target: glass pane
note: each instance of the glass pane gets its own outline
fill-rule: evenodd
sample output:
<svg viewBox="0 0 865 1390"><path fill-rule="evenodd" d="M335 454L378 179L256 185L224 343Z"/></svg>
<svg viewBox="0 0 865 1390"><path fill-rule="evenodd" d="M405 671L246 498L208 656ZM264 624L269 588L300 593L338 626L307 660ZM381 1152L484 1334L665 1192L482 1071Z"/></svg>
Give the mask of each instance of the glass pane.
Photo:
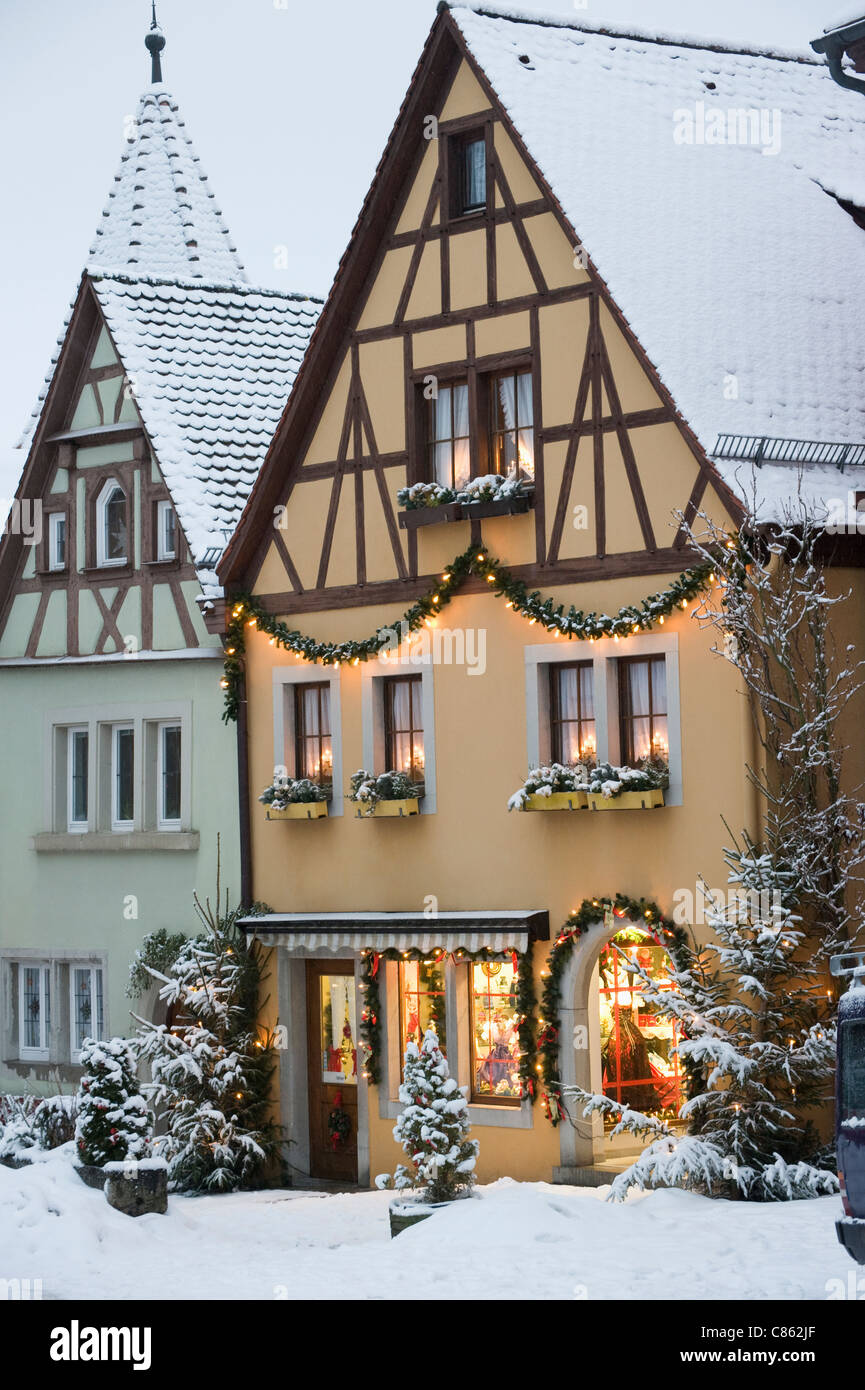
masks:
<svg viewBox="0 0 865 1390"><path fill-rule="evenodd" d="M665 714L667 710L666 671L666 660L662 657L653 659L651 665L652 697L653 713L658 714Z"/></svg>
<svg viewBox="0 0 865 1390"><path fill-rule="evenodd" d="M453 432L454 438L463 438L469 435L469 412L467 384L461 383L453 387Z"/></svg>
<svg viewBox="0 0 865 1390"><path fill-rule="evenodd" d="M70 818L73 823L86 823L88 814L88 733L79 730L71 732L71 795Z"/></svg>
<svg viewBox="0 0 865 1390"><path fill-rule="evenodd" d="M674 1050L678 1039L674 1023L667 1018L650 1012L639 987L639 980L624 969L618 950L640 965L658 990L672 990L667 953L642 933L631 928L620 933L602 954L599 963L600 984L599 997L604 1093L632 1109L670 1119L675 1119L683 1099L679 1062Z"/></svg>
<svg viewBox="0 0 865 1390"><path fill-rule="evenodd" d="M489 1099L510 1100L520 1098L518 1025L519 1017L516 1007L516 976L511 963L492 961L474 963L470 966L472 990L472 1079L474 1096Z"/></svg>
<svg viewBox="0 0 865 1390"><path fill-rule="evenodd" d="M93 1036L101 1040L104 1036L104 1004L103 981L103 974L101 969L96 969L92 973L95 978L96 988L96 1008L95 1031Z"/></svg>
<svg viewBox="0 0 865 1390"><path fill-rule="evenodd" d="M134 813L134 732L130 729L115 730L115 821L120 822L132 822Z"/></svg>
<svg viewBox="0 0 865 1390"><path fill-rule="evenodd" d="M641 660L629 663L627 667L629 711L632 715L649 715L649 662Z"/></svg>
<svg viewBox="0 0 865 1390"><path fill-rule="evenodd" d="M433 471L434 481L443 487L451 487L455 484L452 471L453 453L453 446L449 441L433 445Z"/></svg>
<svg viewBox="0 0 865 1390"><path fill-rule="evenodd" d="M667 762L669 757L669 746L666 716L657 716L653 718L652 739L652 756Z"/></svg>
<svg viewBox="0 0 865 1390"><path fill-rule="evenodd" d="M483 206L486 201L486 142L482 139L469 142L464 147L464 185L465 189L464 210L469 210Z"/></svg>
<svg viewBox="0 0 865 1390"><path fill-rule="evenodd" d="M584 720L594 721L594 690L593 667L590 663L579 668L580 699L581 713Z"/></svg>
<svg viewBox="0 0 865 1390"><path fill-rule="evenodd" d="M320 734L319 707L319 692L317 687L305 687L302 692L302 698L303 708L302 712L303 722L303 732L306 737Z"/></svg>
<svg viewBox="0 0 865 1390"><path fill-rule="evenodd" d="M651 751L650 722L648 718L637 718L629 722L629 746L627 752L628 763L635 763L649 756Z"/></svg>
<svg viewBox="0 0 865 1390"><path fill-rule="evenodd" d="M162 728L163 749L162 754L162 819L166 821L180 820L181 814L181 726L171 726Z"/></svg>
<svg viewBox="0 0 865 1390"><path fill-rule="evenodd" d="M73 972L73 1050L78 1051L86 1037L93 1036L92 1029L93 1020L92 975L91 968L75 968Z"/></svg>
<svg viewBox="0 0 865 1390"><path fill-rule="evenodd" d="M854 1119L865 1120L865 1020L853 1020L842 1024L839 1039L840 1122Z"/></svg>
<svg viewBox="0 0 865 1390"><path fill-rule="evenodd" d="M320 979L320 996L321 1078L323 1082L357 1085L357 1034L354 978L350 975L323 975Z"/></svg>
<svg viewBox="0 0 865 1390"><path fill-rule="evenodd" d="M125 495L119 487L113 490L105 506L105 553L107 559L125 559L127 547Z"/></svg>
<svg viewBox="0 0 865 1390"><path fill-rule="evenodd" d="M531 373L525 372L518 375L517 380L517 424L521 430L533 425L533 409L532 378Z"/></svg>
<svg viewBox="0 0 865 1390"><path fill-rule="evenodd" d="M498 431L515 429L517 423L515 411L516 400L515 393L515 378L509 375L499 377L494 380L493 389L494 428Z"/></svg>
<svg viewBox="0 0 865 1390"><path fill-rule="evenodd" d="M453 447L453 477L452 486L457 490L464 488L469 481L471 472L470 451L470 441L466 438L456 440Z"/></svg>
<svg viewBox="0 0 865 1390"><path fill-rule="evenodd" d="M559 709L560 717L564 720L577 720L579 713L578 669L574 668L561 668L558 673L559 677Z"/></svg>
<svg viewBox="0 0 865 1390"><path fill-rule="evenodd" d="M531 429L523 429L519 431L517 443L519 477L528 482L534 478L534 437Z"/></svg>
<svg viewBox="0 0 865 1390"><path fill-rule="evenodd" d="M399 968L401 1035L401 1055L403 1059L407 1044L414 1041L419 1047L427 1029L432 1028L437 1035L442 1052L446 1055L445 1001L444 970L439 963L432 961L401 962Z"/></svg>
<svg viewBox="0 0 865 1390"><path fill-rule="evenodd" d="M23 973L22 1001L23 1007L22 1031L24 1047L34 1049L42 1047L42 1003L40 986L43 968L36 966L27 966L23 965L18 967Z"/></svg>
<svg viewBox="0 0 865 1390"><path fill-rule="evenodd" d="M450 387L444 386L439 388L438 395L431 403L433 412L433 440L449 440L452 436L452 392Z"/></svg>
<svg viewBox="0 0 865 1390"><path fill-rule="evenodd" d="M169 506L164 507L163 518L163 545L165 557L174 556L176 545L176 517L173 507Z"/></svg>

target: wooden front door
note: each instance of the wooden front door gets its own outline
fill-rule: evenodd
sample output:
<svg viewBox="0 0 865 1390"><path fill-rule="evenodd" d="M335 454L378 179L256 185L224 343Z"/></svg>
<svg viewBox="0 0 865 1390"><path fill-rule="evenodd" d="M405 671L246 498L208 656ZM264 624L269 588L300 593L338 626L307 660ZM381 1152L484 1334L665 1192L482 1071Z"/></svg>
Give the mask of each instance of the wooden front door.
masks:
<svg viewBox="0 0 865 1390"><path fill-rule="evenodd" d="M306 965L307 979L307 1006L310 1168L311 1176L354 1183L358 1181L357 1140L358 1044L354 967L352 961L308 961Z"/></svg>

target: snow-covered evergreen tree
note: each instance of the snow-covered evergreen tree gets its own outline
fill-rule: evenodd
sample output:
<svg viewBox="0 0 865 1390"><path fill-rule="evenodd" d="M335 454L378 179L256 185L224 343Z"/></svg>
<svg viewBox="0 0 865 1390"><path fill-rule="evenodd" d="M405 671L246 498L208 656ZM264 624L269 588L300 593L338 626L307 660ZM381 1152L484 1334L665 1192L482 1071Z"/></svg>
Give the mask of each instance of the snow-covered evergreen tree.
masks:
<svg viewBox="0 0 865 1390"><path fill-rule="evenodd" d="M448 1063L441 1052L435 1032L427 1029L420 1050L413 1041L408 1044L405 1055L404 1078L399 1091L399 1098L404 1107L394 1128L394 1139L401 1144L410 1161L409 1165L398 1165L394 1179L395 1188L422 1187L429 1202L446 1201L458 1195L471 1185L479 1146L477 1142L467 1138L470 1128L465 1088L460 1088L449 1074Z"/></svg>
<svg viewBox="0 0 865 1390"><path fill-rule="evenodd" d="M234 1190L261 1184L267 1165L279 1155L280 1129L270 1121L270 1080L274 1063L273 1041L256 1028L262 968L260 948L236 926L240 910L214 909L196 899L196 908L204 931L183 945L167 974L145 964L146 971L161 984L160 995L176 1015L172 1025L156 1025L140 1019L140 1055L150 1063L152 1081L144 1087L165 1130L156 1140L157 1152L168 1160L171 1184L182 1190Z"/></svg>
<svg viewBox="0 0 865 1390"><path fill-rule="evenodd" d="M150 1150L151 1118L136 1075L137 1060L134 1045L126 1039L114 1038L106 1041L84 1040L81 1051L81 1061L84 1072L80 1083L75 1138L79 1161L84 1164L101 1166L110 1161L137 1160L149 1157Z"/></svg>

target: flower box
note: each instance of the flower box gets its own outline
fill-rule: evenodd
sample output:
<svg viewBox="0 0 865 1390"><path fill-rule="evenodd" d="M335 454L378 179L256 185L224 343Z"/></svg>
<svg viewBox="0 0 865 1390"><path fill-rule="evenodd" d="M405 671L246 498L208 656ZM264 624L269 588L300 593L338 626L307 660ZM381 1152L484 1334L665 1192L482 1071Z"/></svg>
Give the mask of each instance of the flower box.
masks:
<svg viewBox="0 0 865 1390"><path fill-rule="evenodd" d="M275 809L271 806L267 808L266 819L271 820L310 819L326 818L328 814L328 801L317 801L315 802L295 802L287 804L283 809Z"/></svg>
<svg viewBox="0 0 865 1390"><path fill-rule="evenodd" d="M534 794L529 796L524 809L528 811L566 811L586 808L588 803L587 792L579 790L573 790L564 792L555 792L548 795Z"/></svg>
<svg viewBox="0 0 865 1390"><path fill-rule="evenodd" d="M463 508L461 503L456 502L403 510L398 513L399 526L403 529L412 530L425 526L440 523L458 521L463 519Z"/></svg>
<svg viewBox="0 0 865 1390"><path fill-rule="evenodd" d="M482 519L508 515L523 514L535 505L533 494L524 494L492 500L462 504L462 519Z"/></svg>
<svg viewBox="0 0 865 1390"><path fill-rule="evenodd" d="M419 814L419 797L391 800L380 800L375 803L371 810L364 810L359 807L356 813L358 818L379 817L397 817L410 816Z"/></svg>
<svg viewBox="0 0 865 1390"><path fill-rule="evenodd" d="M660 787L636 791L623 792L613 797L606 797L601 793L588 793L588 808L592 811L599 811L629 809L649 809L664 806L664 791Z"/></svg>

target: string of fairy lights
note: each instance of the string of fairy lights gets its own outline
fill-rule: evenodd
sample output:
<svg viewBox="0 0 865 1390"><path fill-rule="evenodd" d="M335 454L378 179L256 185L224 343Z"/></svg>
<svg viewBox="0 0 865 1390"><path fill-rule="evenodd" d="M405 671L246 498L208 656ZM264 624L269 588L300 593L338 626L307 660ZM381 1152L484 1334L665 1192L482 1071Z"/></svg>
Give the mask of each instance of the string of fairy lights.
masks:
<svg viewBox="0 0 865 1390"><path fill-rule="evenodd" d="M636 603L622 606L614 615L579 610L529 588L504 565L477 546L470 546L443 570L436 585L403 612L402 618L366 637L335 642L319 642L267 612L257 595L237 595L229 612L224 652L224 672L221 682L225 698L224 721L236 721L240 706L246 633L253 630L268 636L271 645L293 653L302 660L327 666L355 665L376 658L382 650L394 647L394 637L409 639L423 627L435 627L438 617L469 579L480 579L490 586L490 592L505 600L505 606L525 618L531 626L539 625L558 639L595 641L605 637L617 640L656 629L678 609L686 610L716 580L712 564L705 561L681 573L667 588Z"/></svg>

